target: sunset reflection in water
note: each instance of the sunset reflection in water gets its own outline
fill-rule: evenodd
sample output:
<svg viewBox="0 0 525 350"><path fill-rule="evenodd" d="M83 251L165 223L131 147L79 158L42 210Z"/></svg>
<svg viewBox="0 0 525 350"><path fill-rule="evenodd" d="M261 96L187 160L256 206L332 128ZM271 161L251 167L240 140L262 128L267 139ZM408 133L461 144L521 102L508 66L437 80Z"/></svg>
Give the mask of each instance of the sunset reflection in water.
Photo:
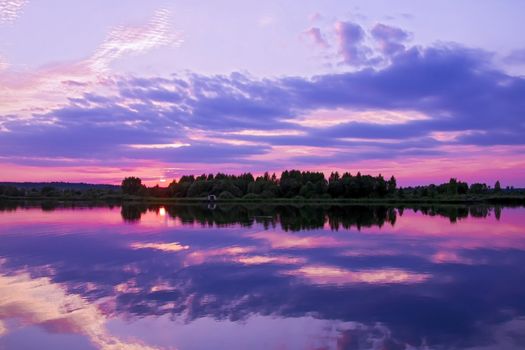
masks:
<svg viewBox="0 0 525 350"><path fill-rule="evenodd" d="M218 207L212 210L205 207L81 207L74 208L57 207L52 210L18 207L0 211L0 348L107 349L205 349L210 347L228 349L384 349L472 348L483 345L487 349L520 349L525 334L524 286L516 282L525 278L525 210L521 208L419 208L361 207Z"/></svg>

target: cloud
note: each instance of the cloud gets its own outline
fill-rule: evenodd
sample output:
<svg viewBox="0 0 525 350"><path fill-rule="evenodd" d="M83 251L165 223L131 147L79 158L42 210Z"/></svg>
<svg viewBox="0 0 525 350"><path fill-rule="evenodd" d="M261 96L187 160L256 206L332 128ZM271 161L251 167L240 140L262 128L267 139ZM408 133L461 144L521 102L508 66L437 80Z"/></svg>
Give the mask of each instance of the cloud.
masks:
<svg viewBox="0 0 525 350"><path fill-rule="evenodd" d="M369 57L371 53L369 48L364 45L365 36L365 32L361 26L357 23L340 21L335 23L335 30L338 42L339 50L339 54L342 56L344 63L358 66L366 64L369 62Z"/></svg>
<svg viewBox="0 0 525 350"><path fill-rule="evenodd" d="M506 56L503 60L505 63L517 65L521 65L525 64L525 48L521 49L513 50L510 54Z"/></svg>
<svg viewBox="0 0 525 350"><path fill-rule="evenodd" d="M105 86L110 93L89 91L69 100L69 104L49 111L33 112L29 120L8 114L1 119L0 156L20 163L53 157L72 159L88 159L100 163L128 164L134 161L157 160L167 167L174 163L204 163L222 166L237 164L252 169L262 167L277 169L293 164L304 166L328 166L337 162L357 162L369 159L399 160L406 159L451 157L458 161L458 149L465 158L479 159L483 155L494 158L500 155L494 147L504 147L507 154L518 156L523 153L525 129L524 117L525 109L525 78L506 74L492 66L490 53L451 44L425 48L413 47L397 51L386 67L379 69L368 68L350 72L320 75L309 78L293 77L261 79L238 73L210 76L189 73L163 78L115 77ZM405 38L403 33L381 29L384 38Z"/></svg>
<svg viewBox="0 0 525 350"><path fill-rule="evenodd" d="M321 32L320 28L316 27L311 28L304 32L315 44L323 48L328 48L329 46L328 42L326 40Z"/></svg>
<svg viewBox="0 0 525 350"><path fill-rule="evenodd" d="M405 47L403 43L409 39L409 33L399 28L379 23L372 28L371 33L373 37L379 44L380 51L386 56L390 56L404 51Z"/></svg>
<svg viewBox="0 0 525 350"><path fill-rule="evenodd" d="M158 348L135 342L124 341L112 335L106 328L107 318L95 305L88 302L79 295L70 294L60 285L51 282L49 278L31 278L28 273L20 272L15 274L5 275L0 275L0 313L6 318L18 321L25 326L38 326L55 333L78 334L84 336L99 349L108 350L124 349L137 350L153 350ZM3 335L7 335L11 330L3 328Z"/></svg>
<svg viewBox="0 0 525 350"><path fill-rule="evenodd" d="M407 284L420 283L424 282L432 276L428 275L415 273L399 269L383 269L355 271L332 266L310 266L306 265L295 270L288 271L285 273L309 280L311 283L321 285L327 284L330 285L362 283L377 284Z"/></svg>
<svg viewBox="0 0 525 350"><path fill-rule="evenodd" d="M103 44L98 49L90 60L92 67L97 71L102 71L108 68L108 65L115 60L126 55L132 54L136 54L162 46L169 45L177 45L181 43L182 39L178 34L174 34L170 27L170 12L167 10L158 10L154 15L150 22L145 25L139 26L119 26L111 30Z"/></svg>
<svg viewBox="0 0 525 350"><path fill-rule="evenodd" d="M158 250L164 252L177 252L189 249L190 247L186 245L182 245L176 242L168 243L148 243L136 242L129 245L133 249L151 249Z"/></svg>
<svg viewBox="0 0 525 350"><path fill-rule="evenodd" d="M371 30L365 30L358 22L344 21L339 21L335 23L335 33L337 52L338 56L343 59L342 63L352 66L359 67L374 67L377 69L383 68L389 63L392 56L406 50L406 44L411 37L410 33L400 28L381 23L377 23ZM304 32L314 43L323 48L327 49L331 46L323 34L319 27L312 27ZM372 40L376 42L375 48L372 44Z"/></svg>
<svg viewBox="0 0 525 350"><path fill-rule="evenodd" d="M0 0L0 24L5 23L11 23L15 21L21 14L23 9L29 1L27 0Z"/></svg>
<svg viewBox="0 0 525 350"><path fill-rule="evenodd" d="M34 112L34 108L41 110L50 110L66 102L68 98L77 99L90 90L104 91L108 95L113 86L115 77L110 74L109 69L113 62L121 58L146 52L150 50L164 46L176 46L182 43L182 35L172 29L170 12L166 10L157 10L150 21L142 25L121 25L112 29L105 40L89 58L71 62L64 62L43 66L31 72L21 72L9 69L0 59L0 114L13 113L21 114L27 117ZM158 91L159 98L167 98L166 94L162 96L163 91Z"/></svg>

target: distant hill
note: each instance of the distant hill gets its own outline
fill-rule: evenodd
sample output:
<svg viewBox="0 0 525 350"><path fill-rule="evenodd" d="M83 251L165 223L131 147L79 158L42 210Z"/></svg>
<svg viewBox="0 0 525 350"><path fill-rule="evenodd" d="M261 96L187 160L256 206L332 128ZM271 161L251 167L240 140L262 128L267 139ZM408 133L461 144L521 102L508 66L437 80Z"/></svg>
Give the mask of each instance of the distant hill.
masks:
<svg viewBox="0 0 525 350"><path fill-rule="evenodd" d="M56 189L63 190L86 190L90 189L109 190L119 190L120 186L116 185L102 184L74 183L62 182L0 182L0 186L12 186L21 189L41 189L45 187L52 187Z"/></svg>

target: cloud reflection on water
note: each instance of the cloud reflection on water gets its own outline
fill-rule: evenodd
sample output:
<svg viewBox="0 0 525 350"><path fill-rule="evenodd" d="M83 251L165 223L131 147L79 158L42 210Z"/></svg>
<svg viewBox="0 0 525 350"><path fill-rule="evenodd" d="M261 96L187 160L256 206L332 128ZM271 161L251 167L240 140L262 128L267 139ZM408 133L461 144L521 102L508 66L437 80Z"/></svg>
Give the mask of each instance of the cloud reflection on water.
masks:
<svg viewBox="0 0 525 350"><path fill-rule="evenodd" d="M4 322L1 326L2 331L1 335L6 335L15 328L37 325L43 328L51 334L79 334L84 336L99 349L108 350L152 350L157 348L142 344L138 341L125 341L110 334L105 327L108 318L94 305L85 300L80 295L70 294L58 284L54 283L47 277L33 278L27 272L20 272L13 275L0 275L0 315ZM9 321L10 326L5 325Z"/></svg>
<svg viewBox="0 0 525 350"><path fill-rule="evenodd" d="M165 207L165 216L155 206L140 209L139 221L123 222L121 209L95 208L56 209L48 212L25 208L0 213L0 255L3 259L3 280L18 277L30 291L31 282L43 286L38 301L49 308L52 316L35 316L25 311L17 317L29 317L24 326L35 325L49 332L59 330L82 335L102 349L107 339L164 349L173 344L182 349L205 348L204 344L245 344L261 343L270 348L287 345L291 348L362 349L446 348L457 349L504 344L508 349L519 348L519 319L525 315L525 287L514 282L525 278L525 226L523 208L504 208L496 219L494 209L458 208L409 209L381 207L237 208ZM33 305L34 296L18 292L11 286L2 290L5 300L19 300L18 304ZM289 341L278 337L281 327L292 334L300 325L309 326L315 339L305 343L306 333L297 332ZM3 338L14 337L7 312L2 311ZM99 326L94 329L75 324L77 317ZM266 343L260 341L265 334L277 334ZM42 297L48 289L54 292L54 298ZM334 327L328 337L322 327ZM77 306L69 310L60 303ZM11 298L13 293L26 300ZM250 336L239 338L245 330ZM138 340L128 340L135 333ZM181 337L168 336L169 331ZM188 340L197 338L195 345Z"/></svg>

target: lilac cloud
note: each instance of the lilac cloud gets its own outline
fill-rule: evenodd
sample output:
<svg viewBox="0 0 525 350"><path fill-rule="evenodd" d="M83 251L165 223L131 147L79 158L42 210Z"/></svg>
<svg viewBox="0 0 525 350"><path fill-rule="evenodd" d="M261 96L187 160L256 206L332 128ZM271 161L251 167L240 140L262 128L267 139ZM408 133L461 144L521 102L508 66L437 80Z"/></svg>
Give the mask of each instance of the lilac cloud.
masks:
<svg viewBox="0 0 525 350"><path fill-rule="evenodd" d="M329 45L322 33L320 28L316 27L311 27L313 28L308 29L305 33L315 44L323 48L327 48L330 46Z"/></svg>
<svg viewBox="0 0 525 350"><path fill-rule="evenodd" d="M248 163L253 164L258 162L245 159L249 156L264 154L269 150L269 146L245 146L241 147L232 145L208 143L195 143L185 147L156 149L140 149L132 152L128 152L129 157L140 159L144 159L157 160L166 162L183 163L212 163L216 164L221 163L226 163L234 161L238 164L243 163Z"/></svg>
<svg viewBox="0 0 525 350"><path fill-rule="evenodd" d="M335 24L335 29L339 47L339 54L343 57L344 63L359 66L368 63L369 59L370 49L364 46L365 32L360 25L352 22L346 22L340 21Z"/></svg>
<svg viewBox="0 0 525 350"><path fill-rule="evenodd" d="M371 31L373 38L379 43L380 49L383 54L387 56L391 56L405 50L404 42L406 42L409 38L409 34L405 31L399 28L390 26L384 24L378 23L373 28Z"/></svg>
<svg viewBox="0 0 525 350"><path fill-rule="evenodd" d="M504 62L510 64L514 64L518 65L521 64L525 64L525 48L521 49L513 50L510 54L505 57L504 58Z"/></svg>
<svg viewBox="0 0 525 350"><path fill-rule="evenodd" d="M210 164L234 163L239 164L261 164L261 157L270 154L276 145L298 149L309 147L328 150L319 155L290 158L305 163L318 164L322 161L351 161L374 158L392 159L409 155L442 155L444 146L464 146L525 145L525 79L507 74L491 66L489 53L452 45L428 48L412 48L397 52L389 66L379 70L365 69L353 72L319 75L311 78L293 77L258 79L242 74L208 76L192 74L167 78L121 78L115 80L116 91L111 95L88 93L49 113L34 115L31 120L3 117L2 126L9 132L2 132L0 139L0 157L8 157L21 163L30 161L31 157L111 160L123 164L134 159L145 159L176 163L206 162ZM426 119L408 119L394 123L383 123L372 120L340 120L336 123L314 126L299 122L303 117L321 109L331 111L341 110L374 111L383 110L396 111L401 115L415 110ZM276 164L270 157L264 161L269 168ZM356 35L360 39L360 30L354 28Z"/></svg>

